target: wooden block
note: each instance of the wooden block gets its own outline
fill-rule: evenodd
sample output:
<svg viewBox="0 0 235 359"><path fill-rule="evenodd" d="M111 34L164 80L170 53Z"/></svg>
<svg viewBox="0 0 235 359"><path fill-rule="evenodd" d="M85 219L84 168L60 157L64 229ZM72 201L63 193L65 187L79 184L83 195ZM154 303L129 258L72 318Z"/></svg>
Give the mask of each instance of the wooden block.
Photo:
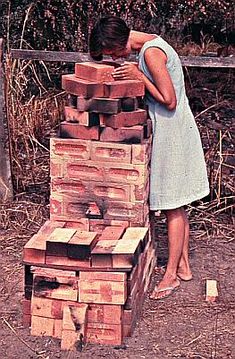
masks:
<svg viewBox="0 0 235 359"><path fill-rule="evenodd" d="M54 330L54 319L50 318L46 318L34 316L32 316L31 321L31 335L34 336L53 336Z"/></svg>
<svg viewBox="0 0 235 359"><path fill-rule="evenodd" d="M92 142L91 147L91 160L94 161L104 161L113 162L130 163L131 161L131 154L132 146L131 146L127 144L123 144L104 142L103 143L99 142Z"/></svg>
<svg viewBox="0 0 235 359"><path fill-rule="evenodd" d="M41 317L57 319L62 319L63 315L63 303L65 303L61 300L37 297L33 295L31 303L31 313L36 316Z"/></svg>
<svg viewBox="0 0 235 359"><path fill-rule="evenodd" d="M84 80L78 78L73 74L69 74L67 75L62 75L62 88L67 92L73 95L80 96L87 98L96 97L106 97L104 93L104 85L101 83Z"/></svg>
<svg viewBox="0 0 235 359"><path fill-rule="evenodd" d="M68 252L68 256L69 258L78 259L85 259L90 257L92 249L93 249L96 244L98 239L97 234L96 232L78 231L77 231L75 235L70 239L67 246Z"/></svg>
<svg viewBox="0 0 235 359"><path fill-rule="evenodd" d="M121 324L122 320L122 314L123 310L121 305L113 305L103 304L105 305L99 304L101 305L95 304L89 304L88 311L88 323L111 324Z"/></svg>
<svg viewBox="0 0 235 359"><path fill-rule="evenodd" d="M104 114L100 116L101 118L101 122L104 126L111 127L115 129L136 126L145 124L147 120L147 112L142 109L138 109L134 111L123 111L116 114L110 115ZM147 127L146 129L146 136L147 134Z"/></svg>
<svg viewBox="0 0 235 359"><path fill-rule="evenodd" d="M87 341L88 343L99 344L120 345L122 344L123 335L122 332L122 325L120 324L117 325L113 324L107 324L89 323L87 327Z"/></svg>
<svg viewBox="0 0 235 359"><path fill-rule="evenodd" d="M124 304L126 300L127 293L126 280L126 273L102 272L80 272L79 285L79 301L82 302L100 304Z"/></svg>
<svg viewBox="0 0 235 359"><path fill-rule="evenodd" d="M99 115L96 113L92 113L84 111L82 112L78 111L78 110L68 106L65 106L64 108L65 120L68 122L76 123L80 125L89 127L94 126L98 126L99 124Z"/></svg>
<svg viewBox="0 0 235 359"><path fill-rule="evenodd" d="M145 92L145 87L143 83L143 82L136 80L124 80L120 81L108 82L104 83L104 96L99 96L102 97L118 98L127 97L132 97L143 96Z"/></svg>
<svg viewBox="0 0 235 359"><path fill-rule="evenodd" d="M108 267L112 268L112 251L115 246L117 242L117 240L99 240L95 247L93 249L91 253L91 257L92 267L101 267L103 268Z"/></svg>
<svg viewBox="0 0 235 359"><path fill-rule="evenodd" d="M100 134L99 136L100 130L99 126L95 126L89 127L81 125L77 123L67 122L65 121L60 123L60 137L65 138L79 139L88 140L99 140Z"/></svg>
<svg viewBox="0 0 235 359"><path fill-rule="evenodd" d="M135 125L137 126L127 127L123 127L117 128L107 127L103 128L101 133L100 136L100 141L105 142L105 141L110 142L121 142L133 144L136 143L142 143L145 137L144 136L144 130L143 126L139 125Z"/></svg>
<svg viewBox="0 0 235 359"><path fill-rule="evenodd" d="M50 156L51 160L54 157L59 156L68 157L72 156L72 158L79 159L87 160L90 159L90 153L91 141L87 140L72 139L52 138L50 140Z"/></svg>
<svg viewBox="0 0 235 359"><path fill-rule="evenodd" d="M206 301L211 302L215 302L217 300L218 296L217 281L215 280L206 280Z"/></svg>
<svg viewBox="0 0 235 359"><path fill-rule="evenodd" d="M75 75L79 78L85 79L85 80L101 82L108 81L114 81L112 74L115 68L116 67L101 63L88 62L84 62L82 63L76 63L75 66Z"/></svg>
<svg viewBox="0 0 235 359"><path fill-rule="evenodd" d="M62 228L65 224L64 222L50 221L46 221L37 234L36 234L28 241L24 247L23 252L23 262L33 264L44 264L45 262L46 240L49 235L53 232L55 228L59 227Z"/></svg>
<svg viewBox="0 0 235 359"><path fill-rule="evenodd" d="M67 256L67 244L76 232L76 230L72 228L56 228L51 234L47 240L46 241L46 254L48 255L63 256Z"/></svg>

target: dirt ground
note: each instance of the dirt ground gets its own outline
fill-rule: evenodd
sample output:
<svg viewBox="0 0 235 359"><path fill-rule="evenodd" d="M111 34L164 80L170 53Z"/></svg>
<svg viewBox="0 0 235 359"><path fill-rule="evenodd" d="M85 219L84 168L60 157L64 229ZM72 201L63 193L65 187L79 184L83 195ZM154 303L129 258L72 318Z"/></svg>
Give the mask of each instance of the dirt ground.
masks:
<svg viewBox="0 0 235 359"><path fill-rule="evenodd" d="M198 359L211 358L215 359L235 358L235 343L234 339L235 329L235 291L234 240L225 236L209 236L201 230L193 231L190 247L190 255L194 278L191 282L181 282L181 288L174 294L163 301L154 301L146 297L141 318L137 324L134 334L131 338L125 339L123 346L117 347L90 345L86 345L82 352L70 353L60 351L60 343L57 339L32 337L29 329L22 327L22 314L21 304L23 296L23 267L21 263L22 248L29 238L29 234L19 235L11 230L0 231L1 263L0 288L0 312L1 316L0 337L0 359L33 359L37 358L48 359L72 359L76 358L87 359L101 358L140 359L191 358ZM165 233L160 233L157 240L158 252L158 266L156 271L153 275L149 291L153 288L154 284L161 278L162 270L167 258L167 253ZM205 279L216 279L219 284L219 300L213 304L205 301Z"/></svg>

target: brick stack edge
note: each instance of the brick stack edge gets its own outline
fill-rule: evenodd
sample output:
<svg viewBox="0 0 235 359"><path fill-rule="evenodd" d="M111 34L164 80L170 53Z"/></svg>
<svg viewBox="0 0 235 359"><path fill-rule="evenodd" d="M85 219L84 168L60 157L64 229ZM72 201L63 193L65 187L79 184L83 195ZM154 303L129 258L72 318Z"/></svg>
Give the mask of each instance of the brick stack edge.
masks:
<svg viewBox="0 0 235 359"><path fill-rule="evenodd" d="M141 310L155 262L155 253L150 234L148 217L149 167L151 144L151 123L147 116L147 111L140 107L144 93L144 85L138 81L113 81L111 74L115 66L88 62L75 64L75 74L62 76L62 86L68 95L68 102L65 108L65 119L61 122L59 137L51 138L50 157L51 190L50 205L50 218L24 247L23 258L25 273L24 281L23 324L31 326L31 334L37 336L49 336L61 339L61 350L77 350L84 342L104 344L120 345L124 338L132 334Z"/></svg>

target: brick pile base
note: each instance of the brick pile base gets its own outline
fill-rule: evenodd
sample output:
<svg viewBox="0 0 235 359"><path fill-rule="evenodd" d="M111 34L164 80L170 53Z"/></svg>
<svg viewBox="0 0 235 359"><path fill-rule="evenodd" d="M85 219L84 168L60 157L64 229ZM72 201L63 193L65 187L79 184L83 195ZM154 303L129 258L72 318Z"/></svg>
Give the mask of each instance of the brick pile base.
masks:
<svg viewBox="0 0 235 359"><path fill-rule="evenodd" d="M149 230L149 210L148 203L149 181L149 167L151 143L151 124L145 109L139 108L144 91L144 85L138 81L113 81L111 74L115 67L109 64L81 63L75 65L75 74L62 76L62 87L68 94L68 104L65 108L65 119L60 126L60 137L51 139L50 155L51 181L50 218L24 247L23 260L25 271L25 297L23 303L23 319L25 324L31 325L31 334L37 336L49 336L61 339L61 349L72 350L82 346L84 342L118 345L122 343L124 337L131 335L139 316L155 262L155 254Z"/></svg>

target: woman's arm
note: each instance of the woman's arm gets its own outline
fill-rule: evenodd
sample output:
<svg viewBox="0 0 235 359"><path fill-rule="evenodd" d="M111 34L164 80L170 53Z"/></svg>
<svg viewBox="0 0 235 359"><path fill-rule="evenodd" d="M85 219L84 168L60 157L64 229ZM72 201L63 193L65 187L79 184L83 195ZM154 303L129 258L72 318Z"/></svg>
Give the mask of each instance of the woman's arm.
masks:
<svg viewBox="0 0 235 359"><path fill-rule="evenodd" d="M158 48L152 47L146 50L144 55L146 64L151 75L155 83L153 83L132 63L125 63L122 66L115 69L113 76L116 79L138 79L144 82L146 88L149 92L156 100L158 102L166 106L167 109L171 111L175 109L177 102L174 88L168 71L166 67L167 57L165 53Z"/></svg>

